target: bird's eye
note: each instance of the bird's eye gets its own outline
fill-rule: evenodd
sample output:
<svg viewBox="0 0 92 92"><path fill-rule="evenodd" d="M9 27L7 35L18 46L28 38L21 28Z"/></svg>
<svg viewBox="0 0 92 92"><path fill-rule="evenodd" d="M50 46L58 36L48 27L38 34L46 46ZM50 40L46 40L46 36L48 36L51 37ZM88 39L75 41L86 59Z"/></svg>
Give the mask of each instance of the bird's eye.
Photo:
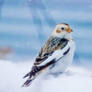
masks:
<svg viewBox="0 0 92 92"><path fill-rule="evenodd" d="M64 27L62 27L61 30L64 30Z"/></svg>

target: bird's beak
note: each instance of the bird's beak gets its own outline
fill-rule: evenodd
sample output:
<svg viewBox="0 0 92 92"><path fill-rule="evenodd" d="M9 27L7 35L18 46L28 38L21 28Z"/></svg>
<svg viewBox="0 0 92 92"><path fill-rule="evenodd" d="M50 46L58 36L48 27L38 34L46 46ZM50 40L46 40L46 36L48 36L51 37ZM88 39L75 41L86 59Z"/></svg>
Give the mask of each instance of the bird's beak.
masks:
<svg viewBox="0 0 92 92"><path fill-rule="evenodd" d="M66 31L70 32L68 33L73 32L71 28L67 28L69 29Z"/></svg>

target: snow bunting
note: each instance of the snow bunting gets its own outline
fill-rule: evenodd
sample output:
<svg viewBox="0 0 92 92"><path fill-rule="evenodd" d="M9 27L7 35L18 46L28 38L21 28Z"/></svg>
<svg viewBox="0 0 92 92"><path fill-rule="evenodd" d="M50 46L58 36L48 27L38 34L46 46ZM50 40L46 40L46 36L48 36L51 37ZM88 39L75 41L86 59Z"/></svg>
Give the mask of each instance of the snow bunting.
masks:
<svg viewBox="0 0 92 92"><path fill-rule="evenodd" d="M44 70L49 72L50 73L59 73L64 72L67 67L71 65L73 59L75 48L74 39L73 41L72 34L72 30L69 25L65 23L63 23L56 25L56 26L53 31L50 37L46 42L42 48L41 49L39 54L35 60L35 61L32 68L30 72L25 75L24 78L27 77L28 77L27 81L22 85L24 86L29 86L32 81L33 80Z"/></svg>

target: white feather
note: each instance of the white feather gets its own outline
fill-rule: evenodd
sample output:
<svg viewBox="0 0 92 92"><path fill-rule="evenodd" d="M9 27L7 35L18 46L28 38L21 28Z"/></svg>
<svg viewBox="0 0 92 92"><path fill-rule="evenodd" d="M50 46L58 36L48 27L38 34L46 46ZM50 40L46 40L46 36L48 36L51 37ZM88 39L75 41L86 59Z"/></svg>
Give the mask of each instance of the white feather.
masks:
<svg viewBox="0 0 92 92"><path fill-rule="evenodd" d="M60 58L64 56L63 53L69 49L70 45L69 41L68 44L62 49L56 50L52 55L47 58L49 59L47 59L38 66L41 66L47 64L49 62L54 59L58 60Z"/></svg>
<svg viewBox="0 0 92 92"><path fill-rule="evenodd" d="M69 67L72 63L75 49L75 45L74 41L71 41L70 39L69 43L70 49L68 53L58 61L55 65L50 71L51 73L64 72L68 66ZM58 57L60 57L61 54L60 53Z"/></svg>

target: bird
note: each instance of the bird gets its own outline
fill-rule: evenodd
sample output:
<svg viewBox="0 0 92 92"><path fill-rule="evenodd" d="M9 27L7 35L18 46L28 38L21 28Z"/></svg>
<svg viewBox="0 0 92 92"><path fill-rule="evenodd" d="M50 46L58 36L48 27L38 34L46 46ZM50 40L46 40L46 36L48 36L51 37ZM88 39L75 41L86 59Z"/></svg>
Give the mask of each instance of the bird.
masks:
<svg viewBox="0 0 92 92"><path fill-rule="evenodd" d="M72 29L69 24L65 23L60 23L56 25L52 32L50 36L43 46L44 47L41 47L40 51L34 62L30 72L26 74L23 78L27 78L26 77L28 78L24 83L22 86L23 87L29 87L27 86L31 85L32 81L38 77L36 76L38 76L42 73L47 71L48 72L51 74L56 74L63 73L72 63L74 55L75 49L75 42L72 36L72 31L73 33Z"/></svg>

